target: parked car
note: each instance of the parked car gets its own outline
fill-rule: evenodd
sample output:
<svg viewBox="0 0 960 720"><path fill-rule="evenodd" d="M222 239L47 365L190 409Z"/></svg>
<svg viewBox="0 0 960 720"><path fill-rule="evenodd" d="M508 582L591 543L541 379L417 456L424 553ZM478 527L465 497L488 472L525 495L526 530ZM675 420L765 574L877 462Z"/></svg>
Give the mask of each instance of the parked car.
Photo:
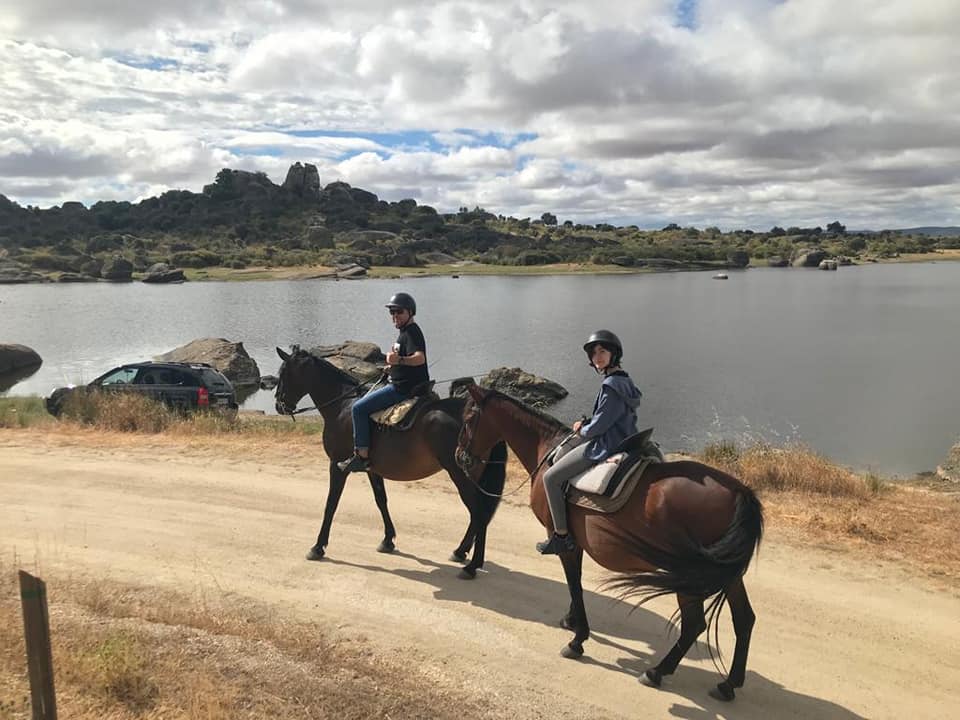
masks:
<svg viewBox="0 0 960 720"><path fill-rule="evenodd" d="M76 392L119 392L140 394L161 401L173 409L184 412L203 410L212 410L234 415L238 409L236 394L231 382L221 373L208 364L168 362L143 362L123 365L113 369L84 386L70 386L55 389L45 401L48 412L55 416L60 416L66 398Z"/></svg>

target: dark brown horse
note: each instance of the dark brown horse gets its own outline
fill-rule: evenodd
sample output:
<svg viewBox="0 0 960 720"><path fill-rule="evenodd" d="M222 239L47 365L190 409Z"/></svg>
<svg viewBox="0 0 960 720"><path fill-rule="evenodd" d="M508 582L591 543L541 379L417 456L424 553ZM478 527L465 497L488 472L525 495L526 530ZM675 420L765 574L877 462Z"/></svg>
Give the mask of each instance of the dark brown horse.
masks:
<svg viewBox="0 0 960 720"><path fill-rule="evenodd" d="M456 462L455 455L466 398L448 398L433 402L419 412L411 428L403 431L374 429L371 438L369 479L384 523L384 537L377 549L382 552L393 552L396 533L389 512L383 479L406 481L422 479L444 469L450 475L470 516L468 529L450 558L463 564L472 546L474 554L460 572L460 578L472 579L484 562L486 529L497 508L505 479L506 446L503 442L489 444L488 450L489 460L476 478L468 475ZM316 542L307 554L308 560L319 560L324 557L333 519L346 482L346 477L336 463L353 455L353 440L351 408L354 400L365 390L356 380L327 361L302 350L287 353L277 347L277 352L282 360L275 395L277 413L292 415L298 403L307 394L324 418L323 447L329 459L330 484L321 528Z"/></svg>
<svg viewBox="0 0 960 720"><path fill-rule="evenodd" d="M575 634L561 654L572 659L583 655L583 643L590 635L584 606L581 580L583 551L604 567L622 574L608 584L622 591L621 597L639 597L641 602L656 596L676 593L679 602L680 638L664 659L645 673L645 682L659 688L663 677L671 674L700 634L714 624L725 601L730 608L737 641L730 673L710 695L728 701L743 684L751 633L755 618L742 579L763 534L762 506L751 490L734 477L696 461L650 464L625 507L609 515L570 504L568 523L579 549L560 555L571 596L570 610L561 623ZM530 503L536 517L551 532L552 522L543 485L543 457L571 432L570 427L501 393L474 385L468 387L474 401L467 408L457 456L469 468L502 436L531 476Z"/></svg>

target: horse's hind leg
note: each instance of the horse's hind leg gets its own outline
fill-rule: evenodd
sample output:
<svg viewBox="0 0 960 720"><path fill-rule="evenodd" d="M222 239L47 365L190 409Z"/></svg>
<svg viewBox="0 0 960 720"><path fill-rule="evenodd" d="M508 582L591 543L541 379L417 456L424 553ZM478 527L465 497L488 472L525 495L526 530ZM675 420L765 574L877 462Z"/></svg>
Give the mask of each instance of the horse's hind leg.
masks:
<svg viewBox="0 0 960 720"><path fill-rule="evenodd" d="M645 676L646 684L659 688L663 677L674 673L679 663L699 636L703 633L707 626L702 598L678 595L678 601L681 615L680 636L674 646L657 666L646 671Z"/></svg>
<svg viewBox="0 0 960 720"><path fill-rule="evenodd" d="M322 525L315 544L306 555L307 560L321 560L325 554L325 548L329 541L329 536L332 522L345 486L346 475L340 471L335 462L331 461L329 474L330 484L326 501Z"/></svg>
<svg viewBox="0 0 960 720"><path fill-rule="evenodd" d="M715 698L728 701L734 699L734 688L742 687L745 679L745 671L752 631L755 621L755 615L749 601L742 578L738 577L725 591L728 604L730 608L736 639L735 649L730 673L727 679L716 686L710 693Z"/></svg>
<svg viewBox="0 0 960 720"><path fill-rule="evenodd" d="M395 549L394 541L396 537L396 532L388 508L387 496L384 484L384 480L382 476L368 471L368 476L377 506L380 511L384 526L384 538L378 546L376 551L384 553L392 553Z"/></svg>

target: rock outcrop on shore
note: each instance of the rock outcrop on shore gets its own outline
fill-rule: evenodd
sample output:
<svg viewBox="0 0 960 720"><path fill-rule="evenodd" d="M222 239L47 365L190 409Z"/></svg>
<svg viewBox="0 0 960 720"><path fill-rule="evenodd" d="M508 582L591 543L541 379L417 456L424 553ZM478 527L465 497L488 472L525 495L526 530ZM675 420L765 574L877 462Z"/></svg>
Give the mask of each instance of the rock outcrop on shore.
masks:
<svg viewBox="0 0 960 720"><path fill-rule="evenodd" d="M242 342L234 342L221 338L201 338L153 358L158 361L196 363L207 363L222 373L237 387L259 387L260 372L256 363L245 350Z"/></svg>
<svg viewBox="0 0 960 720"><path fill-rule="evenodd" d="M500 367L492 370L481 380L480 385L498 390L534 407L545 407L553 404L568 395L568 391L558 383L517 368Z"/></svg>
<svg viewBox="0 0 960 720"><path fill-rule="evenodd" d="M171 268L167 263L156 263L148 268L142 280L145 283L161 284L168 283L181 283L186 280L183 270L178 268Z"/></svg>
<svg viewBox="0 0 960 720"><path fill-rule="evenodd" d="M9 373L26 369L35 368L39 367L42 363L42 359L36 351L29 347L19 344L8 344L0 343L0 374Z"/></svg>
<svg viewBox="0 0 960 720"><path fill-rule="evenodd" d="M309 353L323 358L361 382L366 382L378 378L382 372L387 358L377 344L370 342L348 340L339 344L327 346L317 346L309 349Z"/></svg>
<svg viewBox="0 0 960 720"><path fill-rule="evenodd" d="M960 483L960 442L957 442L950 450L947 457L943 463L937 467L936 472L942 479L956 483Z"/></svg>

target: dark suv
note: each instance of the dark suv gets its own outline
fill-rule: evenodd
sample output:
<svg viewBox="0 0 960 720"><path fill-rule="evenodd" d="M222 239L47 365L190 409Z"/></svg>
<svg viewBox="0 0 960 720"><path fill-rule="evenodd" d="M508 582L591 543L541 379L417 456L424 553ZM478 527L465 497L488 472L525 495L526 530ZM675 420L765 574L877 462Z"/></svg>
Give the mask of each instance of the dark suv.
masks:
<svg viewBox="0 0 960 720"><path fill-rule="evenodd" d="M165 362L144 362L123 365L100 376L85 386L57 388L46 399L47 410L54 416L60 416L66 397L79 390L85 392L120 392L141 394L161 401L173 409L185 412L200 410L214 410L234 415L238 409L236 394L232 385L225 376L208 364Z"/></svg>

